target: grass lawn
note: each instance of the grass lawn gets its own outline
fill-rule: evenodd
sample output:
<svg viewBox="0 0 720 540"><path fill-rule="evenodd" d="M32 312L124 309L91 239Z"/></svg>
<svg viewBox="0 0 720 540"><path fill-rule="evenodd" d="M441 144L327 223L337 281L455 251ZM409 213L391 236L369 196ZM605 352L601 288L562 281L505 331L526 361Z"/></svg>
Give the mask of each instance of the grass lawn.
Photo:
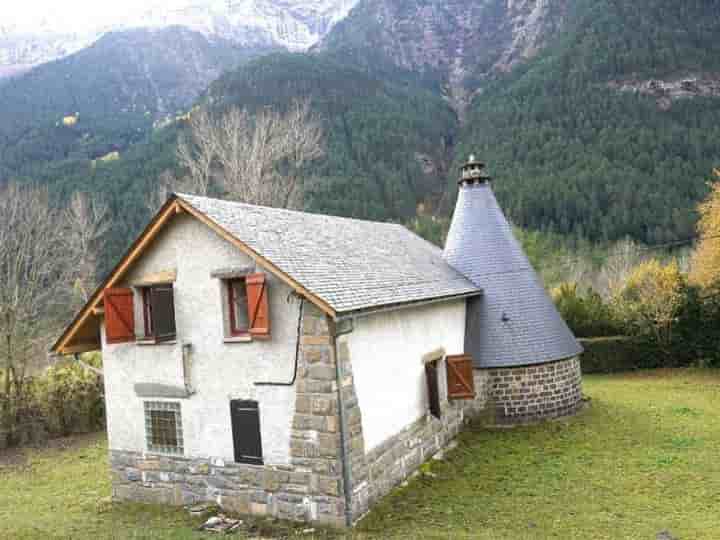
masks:
<svg viewBox="0 0 720 540"><path fill-rule="evenodd" d="M352 538L465 538L514 540L529 539L655 539L658 532L666 529L682 540L720 539L720 371L673 370L585 378L585 393L592 398L590 407L574 419L508 431L471 430L461 435L458 447L446 459L423 466L423 473L385 499L352 533ZM110 504L106 445L99 435L67 450L53 449L29 452L25 464L0 465L0 539L70 538L75 539L189 539L214 537L192 530L199 520L188 517L183 511L129 504ZM260 523L262 535L318 537L284 525ZM333 537L333 533L319 532L319 537Z"/></svg>

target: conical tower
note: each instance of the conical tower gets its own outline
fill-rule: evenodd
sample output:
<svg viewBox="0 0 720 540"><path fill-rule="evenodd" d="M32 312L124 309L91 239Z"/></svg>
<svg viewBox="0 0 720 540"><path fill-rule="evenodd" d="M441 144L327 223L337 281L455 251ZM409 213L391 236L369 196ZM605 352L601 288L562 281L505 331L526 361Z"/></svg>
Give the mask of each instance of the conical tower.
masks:
<svg viewBox="0 0 720 540"><path fill-rule="evenodd" d="M458 200L444 251L444 259L484 291L483 295L468 302L466 322L465 352L472 355L476 368L504 368L544 364L575 357L583 350L556 309L514 235L494 195L483 163L470 156L469 160L461 169Z"/></svg>

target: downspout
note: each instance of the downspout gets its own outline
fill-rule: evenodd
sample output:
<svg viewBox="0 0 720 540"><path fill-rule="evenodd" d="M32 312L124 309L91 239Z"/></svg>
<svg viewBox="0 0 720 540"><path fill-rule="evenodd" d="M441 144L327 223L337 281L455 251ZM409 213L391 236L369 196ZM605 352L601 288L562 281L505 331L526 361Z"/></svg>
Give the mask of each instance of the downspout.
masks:
<svg viewBox="0 0 720 540"><path fill-rule="evenodd" d="M337 389L339 413L340 420L339 424L340 436L340 456L342 465L343 477L343 488L345 503L345 519L347 527L352 527L352 485L351 472L347 449L348 449L348 441L346 413L342 393L342 370L339 361L339 355L337 351L337 337L351 333L354 329L354 320L350 319L350 327L339 331L335 321L328 317L328 322L331 345L330 349L335 366L336 372Z"/></svg>

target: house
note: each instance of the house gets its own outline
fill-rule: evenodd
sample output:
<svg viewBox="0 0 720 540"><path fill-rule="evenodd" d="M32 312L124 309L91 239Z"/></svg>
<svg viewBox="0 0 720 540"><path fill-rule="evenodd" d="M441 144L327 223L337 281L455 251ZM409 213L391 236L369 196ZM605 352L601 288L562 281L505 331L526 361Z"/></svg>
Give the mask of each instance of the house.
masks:
<svg viewBox="0 0 720 540"><path fill-rule="evenodd" d="M572 414L581 404L580 348L543 290L495 200L482 164L472 158L463 168L458 201L445 251L438 249L401 226L255 206L180 194L173 194L52 348L59 355L102 349L114 498L179 505L211 500L232 511L339 525L353 524L376 501L450 441L468 419L483 412L504 425Z"/></svg>

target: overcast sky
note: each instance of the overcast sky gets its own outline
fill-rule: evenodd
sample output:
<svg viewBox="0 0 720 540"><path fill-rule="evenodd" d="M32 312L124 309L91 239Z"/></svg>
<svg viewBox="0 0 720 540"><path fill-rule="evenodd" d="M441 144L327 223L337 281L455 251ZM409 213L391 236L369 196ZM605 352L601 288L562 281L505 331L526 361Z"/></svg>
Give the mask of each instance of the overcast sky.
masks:
<svg viewBox="0 0 720 540"><path fill-rule="evenodd" d="M138 18L147 10L154 7L162 7L169 9L180 7L199 2L190 0L21 0L0 0L0 27L14 27L24 30L64 30L70 32L79 32L102 27L106 25L121 23ZM208 0L199 0L204 4Z"/></svg>

